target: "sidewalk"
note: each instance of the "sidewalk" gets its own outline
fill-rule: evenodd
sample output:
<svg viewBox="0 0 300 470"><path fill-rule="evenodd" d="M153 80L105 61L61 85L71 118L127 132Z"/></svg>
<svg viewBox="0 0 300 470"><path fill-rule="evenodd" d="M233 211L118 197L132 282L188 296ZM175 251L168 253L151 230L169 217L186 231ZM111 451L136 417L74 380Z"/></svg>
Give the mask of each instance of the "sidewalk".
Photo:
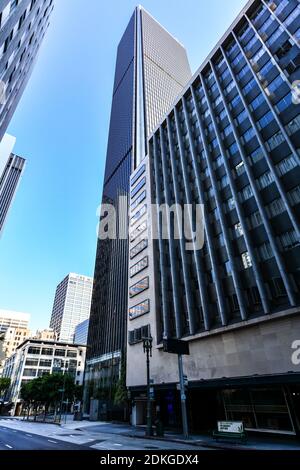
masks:
<svg viewBox="0 0 300 470"><path fill-rule="evenodd" d="M148 438L150 440L159 440L171 442L175 442L185 444L208 447L214 449L256 450L281 450L285 451L296 450L300 451L300 441L292 437L275 435L265 436L249 436L247 443L244 444L232 442L228 440L220 441L216 442L215 439L207 435L192 435L188 441L184 439L183 435L177 434L173 432L166 432L164 438L155 436ZM117 434L138 439L145 439L145 426L133 427L127 424L120 424L105 422L93 422L86 420L78 422L71 421L71 417L68 417L67 423L60 426L66 429L80 430L93 433L102 433Z"/></svg>
<svg viewBox="0 0 300 470"><path fill-rule="evenodd" d="M228 440L216 442L213 438L208 435L192 435L189 440L185 440L182 435L172 432L166 432L164 437L159 437L155 436L148 438L145 435L145 426L132 427L130 424L103 422L96 422L85 419L81 421L74 421L73 415L68 415L66 421L59 425L36 423L35 425L39 431L38 434L56 436L60 436L61 440L65 436L67 437L73 434L84 441L92 440L87 438L99 439L102 436L114 435L126 438L154 441L158 441L182 444L209 449L225 449L262 451L264 450L273 451L271 450L291 451L296 450L300 451L300 441L288 436L271 435L265 436L259 435L249 436L247 443L244 444L232 442ZM33 432L30 426L31 422L23 421L24 425L28 427L28 431ZM22 418L8 418L9 421L22 421Z"/></svg>

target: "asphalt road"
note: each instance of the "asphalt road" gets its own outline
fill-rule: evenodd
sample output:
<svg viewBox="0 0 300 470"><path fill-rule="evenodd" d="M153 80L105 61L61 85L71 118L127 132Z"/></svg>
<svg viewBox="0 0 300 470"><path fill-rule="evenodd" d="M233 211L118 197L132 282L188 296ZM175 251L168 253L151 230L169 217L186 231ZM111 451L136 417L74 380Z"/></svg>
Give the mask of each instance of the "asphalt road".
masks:
<svg viewBox="0 0 300 470"><path fill-rule="evenodd" d="M54 438L49 437L49 438L37 435L19 431L3 427L0 426L0 451L3 450L9 451L12 450L63 450L93 450L85 446L79 445L71 443L59 441Z"/></svg>

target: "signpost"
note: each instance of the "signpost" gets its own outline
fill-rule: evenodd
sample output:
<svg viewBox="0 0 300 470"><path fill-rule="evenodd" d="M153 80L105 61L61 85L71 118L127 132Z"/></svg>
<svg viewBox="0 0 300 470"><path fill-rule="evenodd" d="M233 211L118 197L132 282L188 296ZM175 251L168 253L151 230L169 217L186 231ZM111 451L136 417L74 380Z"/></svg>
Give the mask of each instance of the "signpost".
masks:
<svg viewBox="0 0 300 470"><path fill-rule="evenodd" d="M164 352L178 355L179 382L182 413L183 433L185 439L188 439L188 425L186 405L186 397L185 388L187 384L187 378L183 372L183 366L182 355L189 355L189 344L184 341L176 339L171 339L165 338L163 341L163 348Z"/></svg>

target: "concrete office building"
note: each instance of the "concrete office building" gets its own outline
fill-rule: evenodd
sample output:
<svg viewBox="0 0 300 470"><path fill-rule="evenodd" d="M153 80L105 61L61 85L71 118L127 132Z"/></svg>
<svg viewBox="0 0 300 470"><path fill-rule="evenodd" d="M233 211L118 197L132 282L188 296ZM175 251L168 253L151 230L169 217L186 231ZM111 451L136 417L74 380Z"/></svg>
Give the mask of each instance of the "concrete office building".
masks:
<svg viewBox="0 0 300 470"><path fill-rule="evenodd" d="M89 318L91 305L91 300L93 285L93 279L89 277L73 273L71 273L57 286L50 323L50 327L57 335L58 340L64 342L73 342L76 325Z"/></svg>
<svg viewBox="0 0 300 470"><path fill-rule="evenodd" d="M75 345L71 343L65 343L53 341L48 341L29 339L19 345L15 353L5 363L3 376L11 379L11 385L5 398L9 402L13 402L15 413L19 414L21 406L20 391L23 385L36 378L45 375L59 372L73 374L76 385L82 385L83 381L86 347L81 345Z"/></svg>
<svg viewBox="0 0 300 470"><path fill-rule="evenodd" d="M87 345L88 335L89 323L89 319L87 319L85 320L76 326L74 336L74 343L77 344Z"/></svg>
<svg viewBox="0 0 300 470"><path fill-rule="evenodd" d="M14 354L18 346L31 336L31 332L30 329L17 327L18 328L13 328L9 327L6 331L3 336L3 342L1 342L3 355L0 359L0 378L3 373L3 368L6 360Z"/></svg>
<svg viewBox="0 0 300 470"><path fill-rule="evenodd" d="M22 175L25 168L25 159L16 155L12 152L16 139L12 136L5 134L0 144L0 235L1 235L7 216L17 190Z"/></svg>
<svg viewBox="0 0 300 470"><path fill-rule="evenodd" d="M28 327L30 319L30 314L19 312L10 311L6 310L0 309L0 333L4 333L10 328L23 328L28 329Z"/></svg>
<svg viewBox="0 0 300 470"><path fill-rule="evenodd" d="M299 240L300 216L300 106L295 98L295 81L300 78L300 4L294 0L259 1L251 0L203 63L150 137L148 155L131 176L131 229L129 270L127 384L131 393L134 425L145 421L145 398L146 366L143 360L142 337L150 332L153 338L153 356L151 360L151 376L155 393L154 407L159 405L165 426L180 427L180 397L177 389L178 373L176 356L162 352L162 338L180 338L189 343L190 356L184 357L184 370L188 380L187 403L190 429L194 432L215 429L217 420L243 421L247 429L279 433L300 434L300 371L295 348L300 337L300 245ZM205 242L202 249L186 249L186 240L175 239L169 224L169 239L163 239L163 228L158 209L151 214L148 209L151 204L203 204ZM156 223L160 237L153 241L146 233Z"/></svg>
<svg viewBox="0 0 300 470"><path fill-rule="evenodd" d="M32 72L36 57L45 34L49 25L49 19L54 6L53 0L0 0L0 142L3 137Z"/></svg>
<svg viewBox="0 0 300 470"><path fill-rule="evenodd" d="M180 91L192 76L184 47L141 7L136 7L118 47L112 105L102 203L114 205L119 216L118 204L119 196L128 196L130 174L139 164L146 151L148 138L162 117L167 111ZM108 385L109 393L108 399L113 401L111 382L118 380L120 368L120 360L126 348L128 245L128 240L120 239L119 235L123 227L121 222L117 228L117 240L107 239L98 241L95 269L95 276L88 341L89 346L87 356L86 390L89 390L88 382L92 380L101 388L104 382ZM128 221L125 214L124 225L128 228ZM127 205L123 209L124 215L127 211ZM90 397L86 397L87 405Z"/></svg>

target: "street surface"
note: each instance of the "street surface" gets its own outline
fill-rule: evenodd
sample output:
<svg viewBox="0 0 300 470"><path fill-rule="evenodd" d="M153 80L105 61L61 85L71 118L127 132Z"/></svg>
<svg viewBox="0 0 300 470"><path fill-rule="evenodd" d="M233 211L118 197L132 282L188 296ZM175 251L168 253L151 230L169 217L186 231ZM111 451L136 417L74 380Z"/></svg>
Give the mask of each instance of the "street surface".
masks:
<svg viewBox="0 0 300 470"><path fill-rule="evenodd" d="M131 450L147 450L151 451L160 450L191 450L195 451L208 450L204 447L196 447L188 444L184 444L177 442L170 442L151 439L136 438L127 436L128 427L122 425L118 426L105 423L98 425L94 423L84 422L72 422L65 426L60 426L49 424L28 422L18 419L4 418L0 419L0 450L99 450L103 451L110 450L118 451Z"/></svg>

